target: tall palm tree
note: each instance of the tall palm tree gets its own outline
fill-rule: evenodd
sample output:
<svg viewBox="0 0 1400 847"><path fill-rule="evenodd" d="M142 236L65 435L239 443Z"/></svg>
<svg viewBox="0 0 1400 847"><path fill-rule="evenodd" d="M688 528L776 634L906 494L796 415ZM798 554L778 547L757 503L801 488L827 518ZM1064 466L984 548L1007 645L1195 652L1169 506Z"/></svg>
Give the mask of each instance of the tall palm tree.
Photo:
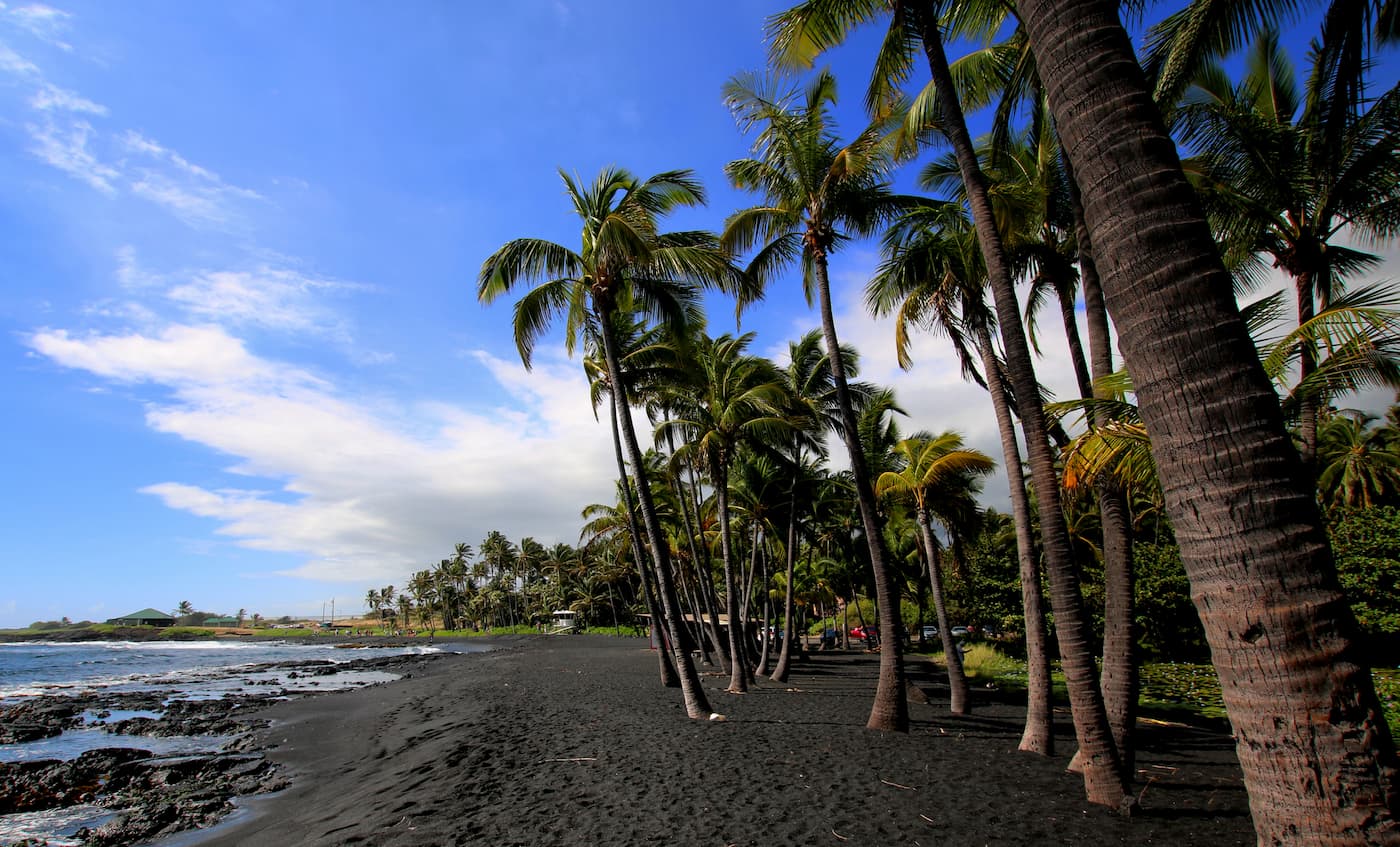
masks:
<svg viewBox="0 0 1400 847"><path fill-rule="evenodd" d="M902 460L903 467L897 471L885 471L877 481L877 495L889 497L908 497L914 502L919 533L926 557L931 592L947 665L950 688L950 709L953 714L968 714L971 710L966 679L963 672L960 649L952 635L944 595L939 542L934 536L930 515L931 497L939 487L970 479L970 475L990 473L995 467L994 462L980 451L965 449L960 434L945 432L935 437L922 432L895 445L895 450Z"/></svg>
<svg viewBox="0 0 1400 847"><path fill-rule="evenodd" d="M1337 243L1342 231L1377 243L1400 235L1400 216L1393 211L1400 203L1400 84L1359 112L1338 106L1352 81L1339 77L1342 67L1332 62L1326 39L1315 50L1305 91L1298 92L1293 69L1275 31L1266 28L1249 54L1245 77L1234 86L1219 66L1209 65L1201 72L1180 113L1183 141L1199 152L1197 181L1228 254L1265 254L1294 280L1299 326L1338 297L1347 275L1378 264L1377 256ZM1304 463L1311 467L1315 459L1319 410L1327 406L1327 398L1303 398L1298 412ZM1305 339L1300 344L1300 376L1305 382L1317 366L1316 345Z"/></svg>
<svg viewBox="0 0 1400 847"><path fill-rule="evenodd" d="M617 313L635 312L677 325L685 323L686 305L694 300L699 284L739 289L743 281L711 234L700 232L661 233L659 219L679 207L703 205L705 192L689 171L667 171L642 180L619 168L606 168L587 187L560 171L568 196L583 225L582 242L578 251L534 237L509 241L484 262L478 278L478 299L487 304L528 280L541 283L518 300L515 310L515 339L524 364L529 365L534 344L558 312L566 317L566 349L572 352L586 324L592 321L601 343L628 458L633 471L672 652L689 717L700 719L712 714L689 654L682 649L680 606L672 578L668 544L657 516L633 424L613 333Z"/></svg>
<svg viewBox="0 0 1400 847"><path fill-rule="evenodd" d="M1400 768L1368 671L1358 649L1356 622L1342 594L1322 522L1277 403L1233 299L1228 272L1153 102L1115 5L1101 0L1019 0L1018 4L1068 159L1084 192L1084 209L1104 290L1137 395L1191 588L1221 681L1260 843L1360 844L1394 838L1400 795L1393 790Z"/></svg>
<svg viewBox="0 0 1400 847"><path fill-rule="evenodd" d="M1042 550L1053 594L1062 665L1070 697L1088 800L1111 806L1134 802L1113 739L1091 650L1091 635L1059 497L1059 484L1045 420L1040 408L1040 389L1022 324L1008 258L989 195L987 179L978 162L949 67L935 4L929 0L862 0L836 6L816 0L809 0L769 21L774 37L772 57L784 66L809 66L817 54L841 40L854 26L889 13L890 23L879 55L868 105L881 112L893 101L892 86L907 77L914 55L922 47L938 97L939 128L954 150L994 302L1006 360L1008 381L1019 408L1033 482L1040 501Z"/></svg>
<svg viewBox="0 0 1400 847"><path fill-rule="evenodd" d="M825 72L818 74L804 92L783 91L753 76L736 77L725 86L725 99L743 129L759 128L753 157L728 163L725 170L736 187L762 194L765 204L738 211L727 220L722 241L739 252L758 248L748 268L756 280L766 281L795 259L802 259L804 292L819 303L821 323L871 563L884 632L894 634L899 626L897 587L882 550L877 503L857 438L856 421L833 315L828 270L829 255L850 237L868 235L909 203L891 192L886 177L890 163L881 148L882 126L872 125L843 147L836 138L829 108L836 96L835 79ZM899 638L890 638L881 653L879 682L867 727L902 732L908 730L908 709Z"/></svg>
<svg viewBox="0 0 1400 847"><path fill-rule="evenodd" d="M1054 754L1052 683L1047 627L1038 552L1034 542L1031 506L1025 483L1010 394L1005 385L1003 367L992 340L993 317L984 300L985 273L966 214L958 204L941 203L910 211L885 234L885 259L866 289L866 306L876 315L894 314L896 354L902 367L912 366L909 349L912 328L923 326L949 336L963 364L964 374L987 388L997 423L1012 508L1024 613L1028 671L1027 717L1019 749L1044 755Z"/></svg>
<svg viewBox="0 0 1400 847"><path fill-rule="evenodd" d="M695 354L697 394L675 398L674 418L662 424L662 428L677 431L685 442L679 453L695 452L706 465L716 499L731 661L730 693L746 693L751 674L740 616L740 585L736 577L731 522L729 474L741 445L756 440L770 439L789 427L781 412L785 398L778 371L769 360L745 353L754 336L749 332L736 338L726 335L713 339L702 339Z"/></svg>

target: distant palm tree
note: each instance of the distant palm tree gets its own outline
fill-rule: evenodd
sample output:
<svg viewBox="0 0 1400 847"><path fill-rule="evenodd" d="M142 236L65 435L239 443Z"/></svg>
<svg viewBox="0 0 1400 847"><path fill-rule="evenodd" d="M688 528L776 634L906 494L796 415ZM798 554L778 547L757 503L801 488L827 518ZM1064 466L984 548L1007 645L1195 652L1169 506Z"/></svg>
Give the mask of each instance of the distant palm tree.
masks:
<svg viewBox="0 0 1400 847"><path fill-rule="evenodd" d="M947 612L941 570L940 544L934 535L930 516L936 494L970 482L974 475L990 473L996 467L992 459L979 451L964 448L961 436L951 431L935 437L920 433L895 445L895 451L902 460L902 469L883 473L877 481L877 493L886 497L907 497L913 500L921 540L925 553L931 590L948 670L950 689L950 710L955 714L967 714L971 710L966 679L963 673L960 648L953 637Z"/></svg>
<svg viewBox="0 0 1400 847"><path fill-rule="evenodd" d="M690 171L669 171L641 180L622 169L607 168L588 186L560 172L573 208L583 223L582 243L578 251L542 239L522 238L506 243L483 263L478 279L478 300L489 303L527 280L541 283L518 300L515 310L515 340L523 361L529 367L535 341L559 312L566 317L566 349L572 352L589 324L601 342L628 459L631 463L672 650L689 716L705 719L711 713L693 665L681 639L681 612L671 573L668 542L659 521L632 422L626 387L613 334L618 314L643 314L679 327L691 320L699 285L739 289L743 281L712 234L700 232L661 233L659 218L680 207L703 205L705 192Z"/></svg>
<svg viewBox="0 0 1400 847"><path fill-rule="evenodd" d="M785 397L778 372L769 360L746 354L745 349L755 336L751 333L736 338L726 335L713 339L702 339L696 353L698 390L693 395L674 398L674 417L660 426L679 432L684 442L679 454L696 453L707 468L715 494L724 577L731 662L730 693L746 693L751 672L741 625L739 588L731 534L730 472L741 445L758 440L769 440L790 428L781 413Z"/></svg>

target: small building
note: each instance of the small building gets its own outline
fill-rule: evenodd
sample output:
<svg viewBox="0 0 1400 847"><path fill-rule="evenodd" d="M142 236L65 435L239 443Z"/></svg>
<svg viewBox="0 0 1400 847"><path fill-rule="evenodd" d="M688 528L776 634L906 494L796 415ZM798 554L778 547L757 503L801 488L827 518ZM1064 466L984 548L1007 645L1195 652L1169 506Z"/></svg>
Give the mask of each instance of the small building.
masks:
<svg viewBox="0 0 1400 847"><path fill-rule="evenodd" d="M107 623L120 626L143 626L166 627L173 626L176 622L176 618L151 608L147 608L127 615L107 620Z"/></svg>
<svg viewBox="0 0 1400 847"><path fill-rule="evenodd" d="M204 619L203 626L220 627L237 627L241 625L236 617L228 616L220 616Z"/></svg>
<svg viewBox="0 0 1400 847"><path fill-rule="evenodd" d="M575 611L567 610L557 610L552 613L553 623L553 627L552 631L556 633L572 633L578 631L578 620Z"/></svg>

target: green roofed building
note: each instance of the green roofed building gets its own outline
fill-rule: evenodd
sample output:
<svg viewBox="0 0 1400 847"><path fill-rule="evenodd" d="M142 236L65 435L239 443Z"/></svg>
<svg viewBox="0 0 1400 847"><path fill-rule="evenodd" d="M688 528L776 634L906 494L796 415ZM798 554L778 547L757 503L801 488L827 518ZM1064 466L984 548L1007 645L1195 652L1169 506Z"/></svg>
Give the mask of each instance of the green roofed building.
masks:
<svg viewBox="0 0 1400 847"><path fill-rule="evenodd" d="M226 627L236 627L240 625L237 617L227 616L220 616L204 619L203 626Z"/></svg>
<svg viewBox="0 0 1400 847"><path fill-rule="evenodd" d="M106 623L122 626L144 626L167 627L174 626L176 618L151 608L147 608L125 616L109 619Z"/></svg>

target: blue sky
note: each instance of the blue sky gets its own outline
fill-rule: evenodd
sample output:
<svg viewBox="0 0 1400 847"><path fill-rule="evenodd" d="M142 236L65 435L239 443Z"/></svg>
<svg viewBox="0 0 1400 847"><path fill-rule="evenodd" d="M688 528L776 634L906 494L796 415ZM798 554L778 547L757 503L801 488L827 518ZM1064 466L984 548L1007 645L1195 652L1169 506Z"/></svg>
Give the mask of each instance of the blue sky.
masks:
<svg viewBox="0 0 1400 847"><path fill-rule="evenodd" d="M579 366L545 344L530 375L521 368L509 333L510 305L478 306L473 283L481 261L505 240L526 234L571 243L578 237L555 168L590 176L609 163L643 174L693 167L712 193L710 207L675 218L675 228L714 227L746 200L725 188L721 166L748 149L718 95L726 77L763 64L762 21L784 2L668 3L523 1L509 4L296 2L69 2L51 6L5 0L0 9L0 389L4 394L0 627L59 617L103 619L147 606L318 616L329 602L358 612L366 588L392 584L492 530L574 543L582 505L613 496L608 431L593 420ZM937 341L920 341L912 373L895 368L889 326L859 313L859 288L877 258L859 245L833 263L843 338L862 349L866 377L895 386L915 428L957 428L997 455L986 396L964 383ZM743 321L772 354L816 322L790 281ZM845 127L855 128L871 42L869 33L829 58L845 92ZM1066 395L1069 373L1047 324L1043 378ZM731 307L713 302L712 331L733 329Z"/></svg>

